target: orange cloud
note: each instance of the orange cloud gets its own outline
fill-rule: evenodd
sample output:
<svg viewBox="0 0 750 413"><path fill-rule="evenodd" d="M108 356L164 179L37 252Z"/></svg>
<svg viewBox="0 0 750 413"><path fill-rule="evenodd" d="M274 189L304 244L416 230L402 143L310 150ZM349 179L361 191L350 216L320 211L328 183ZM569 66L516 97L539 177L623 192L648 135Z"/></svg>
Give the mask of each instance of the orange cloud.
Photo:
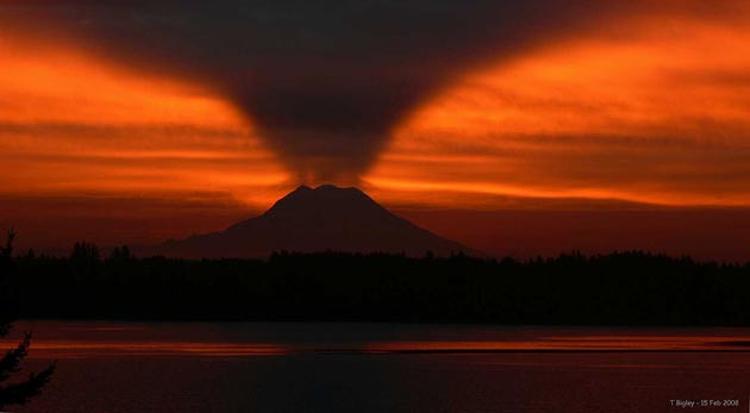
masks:
<svg viewBox="0 0 750 413"><path fill-rule="evenodd" d="M491 206L498 195L544 198L567 198L610 199L670 205L750 205L750 84L750 8L744 6L730 22L682 16L657 21L645 17L621 22L618 26L542 48L519 58L467 75L410 116L394 133L394 141L365 180L375 193L399 192L390 199L409 197L411 201L453 206L470 204Z"/></svg>
<svg viewBox="0 0 750 413"><path fill-rule="evenodd" d="M177 80L131 72L82 53L66 45L31 42L14 33L0 33L0 153L0 196L41 196L86 194L149 197L186 197L209 190L254 206L267 205L288 187L290 177L270 151L261 144L249 121L223 99L199 86Z"/></svg>

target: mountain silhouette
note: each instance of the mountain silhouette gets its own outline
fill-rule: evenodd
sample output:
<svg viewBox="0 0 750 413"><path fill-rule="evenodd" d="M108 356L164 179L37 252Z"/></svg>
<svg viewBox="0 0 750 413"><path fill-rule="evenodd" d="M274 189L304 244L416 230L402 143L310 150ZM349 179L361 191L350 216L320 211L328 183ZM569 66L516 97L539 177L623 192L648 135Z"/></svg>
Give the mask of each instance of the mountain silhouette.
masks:
<svg viewBox="0 0 750 413"><path fill-rule="evenodd" d="M423 256L429 251L439 256L457 253L473 253L469 249L456 242L443 238L417 226L385 209L358 188L342 188L331 185L323 185L316 188L301 186L277 201L271 208L261 215L238 223L220 232L192 236L183 240L169 241L159 247L156 252L161 255L189 258L249 258L266 257L274 251L302 252L306 253L328 251L369 253L373 252L402 253L411 256Z"/></svg>

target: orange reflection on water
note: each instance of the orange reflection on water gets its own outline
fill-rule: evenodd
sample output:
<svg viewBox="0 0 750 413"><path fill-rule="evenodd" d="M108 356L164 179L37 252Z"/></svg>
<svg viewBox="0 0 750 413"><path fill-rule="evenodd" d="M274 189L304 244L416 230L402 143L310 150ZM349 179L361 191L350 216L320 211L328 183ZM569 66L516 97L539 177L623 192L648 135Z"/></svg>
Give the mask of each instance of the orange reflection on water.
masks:
<svg viewBox="0 0 750 413"><path fill-rule="evenodd" d="M261 343L188 342L140 341L131 342L125 341L84 341L62 340L34 340L29 354L31 358L52 359L111 356L172 356L195 357L240 357L273 356L286 354L289 349L280 345ZM0 344L4 348L10 348L19 343L3 339Z"/></svg>

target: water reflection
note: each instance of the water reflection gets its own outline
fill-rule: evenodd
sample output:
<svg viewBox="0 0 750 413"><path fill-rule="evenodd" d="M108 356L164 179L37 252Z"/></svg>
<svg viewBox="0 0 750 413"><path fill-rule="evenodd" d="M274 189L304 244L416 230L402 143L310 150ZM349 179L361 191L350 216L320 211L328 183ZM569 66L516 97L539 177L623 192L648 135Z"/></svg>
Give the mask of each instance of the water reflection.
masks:
<svg viewBox="0 0 750 413"><path fill-rule="evenodd" d="M239 357L278 356L309 353L318 354L481 353L520 352L653 352L666 351L737 352L750 351L750 329L619 329L520 327L430 326L373 324L217 323L120 323L92 322L88 323L35 321L18 323L16 332L35 331L31 357L62 359L67 358L129 356ZM12 337L0 342L0 346L8 348L15 343Z"/></svg>
<svg viewBox="0 0 750 413"><path fill-rule="evenodd" d="M571 328L358 324L280 323L157 323L45 322L21 322L4 346L15 344L12 339L28 329L35 332L28 367L43 366L51 359L59 359L58 370L50 387L29 405L13 411L20 413L129 412L422 412L638 412L685 411L671 408L670 399L739 399L739 407L716 410L723 413L748 411L749 329L679 329Z"/></svg>

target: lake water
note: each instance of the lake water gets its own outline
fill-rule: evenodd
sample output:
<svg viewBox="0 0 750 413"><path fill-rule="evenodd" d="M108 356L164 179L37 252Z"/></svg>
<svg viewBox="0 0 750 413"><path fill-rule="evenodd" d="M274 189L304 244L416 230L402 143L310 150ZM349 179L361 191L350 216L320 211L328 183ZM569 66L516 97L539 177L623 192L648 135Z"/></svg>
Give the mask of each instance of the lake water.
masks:
<svg viewBox="0 0 750 413"><path fill-rule="evenodd" d="M22 331L33 330L34 338L26 365L36 369L55 359L59 366L48 389L26 406L5 409L20 412L370 412L750 412L750 329L580 328L298 323L151 323L22 321L1 344L4 349L13 345ZM695 401L697 405L678 407L673 400Z"/></svg>

